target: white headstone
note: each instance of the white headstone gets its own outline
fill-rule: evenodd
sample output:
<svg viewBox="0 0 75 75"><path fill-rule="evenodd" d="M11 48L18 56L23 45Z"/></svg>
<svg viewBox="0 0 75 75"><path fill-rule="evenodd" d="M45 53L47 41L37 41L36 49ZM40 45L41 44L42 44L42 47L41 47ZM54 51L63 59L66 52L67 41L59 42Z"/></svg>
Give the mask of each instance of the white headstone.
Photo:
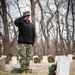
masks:
<svg viewBox="0 0 75 75"><path fill-rule="evenodd" d="M72 62L72 54L68 54L68 59L69 57L70 62Z"/></svg>
<svg viewBox="0 0 75 75"><path fill-rule="evenodd" d="M13 64L17 64L17 58L18 57L14 56L12 57L11 58L11 63Z"/></svg>
<svg viewBox="0 0 75 75"><path fill-rule="evenodd" d="M55 62L59 61L58 60L58 57L60 56L55 56Z"/></svg>
<svg viewBox="0 0 75 75"><path fill-rule="evenodd" d="M43 56L43 58L42 62L44 63L48 63L48 57L47 56Z"/></svg>
<svg viewBox="0 0 75 75"><path fill-rule="evenodd" d="M7 58L7 56L5 55L1 55L1 58Z"/></svg>
<svg viewBox="0 0 75 75"><path fill-rule="evenodd" d="M33 61L34 59L34 58L38 57L38 55L34 55L36 56L33 56Z"/></svg>
<svg viewBox="0 0 75 75"><path fill-rule="evenodd" d="M69 75L70 65L70 59L69 61L68 57L64 56L60 56L58 57L57 66L57 74L55 75Z"/></svg>

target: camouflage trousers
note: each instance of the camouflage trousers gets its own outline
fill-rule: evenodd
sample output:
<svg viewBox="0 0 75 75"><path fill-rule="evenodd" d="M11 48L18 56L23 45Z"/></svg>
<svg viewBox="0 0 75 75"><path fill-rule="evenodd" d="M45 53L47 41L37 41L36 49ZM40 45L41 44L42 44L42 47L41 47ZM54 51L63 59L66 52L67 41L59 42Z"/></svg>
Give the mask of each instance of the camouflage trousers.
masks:
<svg viewBox="0 0 75 75"><path fill-rule="evenodd" d="M30 68L29 67L31 56L31 49L32 45L28 44L19 44L19 49L20 47L19 52L19 57L20 55L19 62L22 70L26 70Z"/></svg>

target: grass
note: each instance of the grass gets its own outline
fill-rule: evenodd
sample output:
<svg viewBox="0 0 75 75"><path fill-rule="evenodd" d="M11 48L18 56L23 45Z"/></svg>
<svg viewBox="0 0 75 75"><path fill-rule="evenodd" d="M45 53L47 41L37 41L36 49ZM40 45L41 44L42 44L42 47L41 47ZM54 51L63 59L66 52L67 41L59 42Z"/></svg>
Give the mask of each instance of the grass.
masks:
<svg viewBox="0 0 75 75"><path fill-rule="evenodd" d="M11 71L2 71L4 72L0 71L0 75L13 75L9 72Z"/></svg>
<svg viewBox="0 0 75 75"><path fill-rule="evenodd" d="M71 68L70 71L70 75L75 75L75 68Z"/></svg>
<svg viewBox="0 0 75 75"><path fill-rule="evenodd" d="M70 68L70 75L75 75L75 61L74 59L71 63L73 66L74 64L74 66Z"/></svg>
<svg viewBox="0 0 75 75"><path fill-rule="evenodd" d="M36 68L38 69L33 69L33 73L29 74L25 74L28 75L48 75L48 69L45 69L41 68L43 69ZM24 75L22 74L13 74L9 71L3 71L5 72L0 71L0 75ZM75 68L71 68L70 71L70 75L75 75Z"/></svg>
<svg viewBox="0 0 75 75"><path fill-rule="evenodd" d="M32 72L33 71L31 74L24 74L27 75L48 75L48 69L46 68L33 68ZM4 72L0 71L0 75L24 75L22 74L12 74L11 71L2 71ZM74 66L70 68L70 75L75 75L75 67ZM75 66L75 61L74 61L70 64L74 64Z"/></svg>
<svg viewBox="0 0 75 75"><path fill-rule="evenodd" d="M48 75L48 70L46 69L41 69L37 68L39 69L33 69L33 72L29 74L25 74L28 75ZM13 74L9 71L3 71L5 72L0 71L0 75L24 75L22 74Z"/></svg>

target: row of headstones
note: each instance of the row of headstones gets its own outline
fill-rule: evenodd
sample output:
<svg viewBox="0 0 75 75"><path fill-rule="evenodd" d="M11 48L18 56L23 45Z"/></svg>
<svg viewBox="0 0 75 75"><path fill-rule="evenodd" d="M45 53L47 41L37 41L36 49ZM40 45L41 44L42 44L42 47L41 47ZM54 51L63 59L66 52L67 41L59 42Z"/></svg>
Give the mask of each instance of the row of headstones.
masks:
<svg viewBox="0 0 75 75"><path fill-rule="evenodd" d="M69 56L61 55L63 56L55 56L55 61L57 65L57 68L56 75L69 75L70 71L70 62L72 62L72 54L67 55ZM43 62L46 63L48 62L47 57L48 56L43 56ZM34 58L37 57L39 56L34 56Z"/></svg>
<svg viewBox="0 0 75 75"><path fill-rule="evenodd" d="M17 57L16 56L12 56L11 59L11 63L13 64L17 64L18 60L17 62ZM42 63L48 63L48 56L43 56L42 59ZM72 62L72 54L69 54L67 57L69 58L70 62ZM61 56L55 56L55 62L57 62L59 57ZM1 59L8 58L6 57L8 56L2 55L0 59ZM34 58L38 57L38 55L34 55L36 56L33 56L33 61L34 59Z"/></svg>
<svg viewBox="0 0 75 75"><path fill-rule="evenodd" d="M44 63L48 63L48 56L43 56L42 61ZM72 61L72 54L70 54L67 56L71 63ZM57 62L59 57L61 56L55 56L55 62ZM37 57L39 56L33 56L33 59ZM63 56L64 56L64 55L63 54Z"/></svg>
<svg viewBox="0 0 75 75"><path fill-rule="evenodd" d="M16 56L12 56L11 59L11 64L18 64L17 57ZM48 58L47 60L48 57L47 56L43 56L43 58L42 62L44 63L48 63ZM8 57L6 55L2 55L0 58L0 59L4 59ZM34 58L38 57L38 55L34 56L33 57L33 61L34 59Z"/></svg>
<svg viewBox="0 0 75 75"><path fill-rule="evenodd" d="M11 64L17 64L18 63L17 58L16 56L12 56L11 59ZM5 55L1 55L0 59L6 59L8 57Z"/></svg>
<svg viewBox="0 0 75 75"><path fill-rule="evenodd" d="M5 71L5 67L6 61L7 56L6 55L2 55L0 58L0 71ZM13 56L11 59L12 64L17 64L17 57Z"/></svg>
<svg viewBox="0 0 75 75"><path fill-rule="evenodd" d="M12 56L11 59L11 64L18 64L17 57L16 56ZM42 63L48 63L48 56L43 56L42 61ZM6 55L2 55L0 58L0 59L4 59L8 57ZM34 59L34 58L38 57L39 59L38 55L34 55L36 56L33 56L33 61ZM31 62L30 61L30 63L31 63Z"/></svg>

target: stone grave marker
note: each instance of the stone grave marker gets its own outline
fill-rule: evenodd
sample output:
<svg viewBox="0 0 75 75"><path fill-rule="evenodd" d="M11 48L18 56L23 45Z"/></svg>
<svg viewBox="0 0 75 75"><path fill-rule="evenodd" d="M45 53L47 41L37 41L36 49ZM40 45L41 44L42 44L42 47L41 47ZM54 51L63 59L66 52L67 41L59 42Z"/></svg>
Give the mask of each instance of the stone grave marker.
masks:
<svg viewBox="0 0 75 75"><path fill-rule="evenodd" d="M8 57L5 55L1 55L1 59L2 59L5 64L6 62L6 60L4 60Z"/></svg>
<svg viewBox="0 0 75 75"><path fill-rule="evenodd" d="M44 63L48 63L48 57L47 56L43 56L43 58L42 62Z"/></svg>
<svg viewBox="0 0 75 75"><path fill-rule="evenodd" d="M33 61L34 59L34 58L38 57L38 55L34 55L36 56L33 56Z"/></svg>
<svg viewBox="0 0 75 75"><path fill-rule="evenodd" d="M58 57L60 56L55 56L55 62L59 61L58 60Z"/></svg>
<svg viewBox="0 0 75 75"><path fill-rule="evenodd" d="M38 58L38 55L34 55L33 57L33 61L31 62L30 60L30 64L33 63L34 63L34 58Z"/></svg>
<svg viewBox="0 0 75 75"><path fill-rule="evenodd" d="M70 65L70 59L69 61L68 57L64 56L60 56L58 57L57 66L57 74L55 75L69 75Z"/></svg>
<svg viewBox="0 0 75 75"><path fill-rule="evenodd" d="M3 59L7 58L7 56L5 55L1 55L2 60Z"/></svg>
<svg viewBox="0 0 75 75"><path fill-rule="evenodd" d="M72 62L72 54L68 54L68 59L69 57L70 62Z"/></svg>
<svg viewBox="0 0 75 75"><path fill-rule="evenodd" d="M17 57L16 56L12 56L11 59L11 63L13 64L17 64Z"/></svg>

